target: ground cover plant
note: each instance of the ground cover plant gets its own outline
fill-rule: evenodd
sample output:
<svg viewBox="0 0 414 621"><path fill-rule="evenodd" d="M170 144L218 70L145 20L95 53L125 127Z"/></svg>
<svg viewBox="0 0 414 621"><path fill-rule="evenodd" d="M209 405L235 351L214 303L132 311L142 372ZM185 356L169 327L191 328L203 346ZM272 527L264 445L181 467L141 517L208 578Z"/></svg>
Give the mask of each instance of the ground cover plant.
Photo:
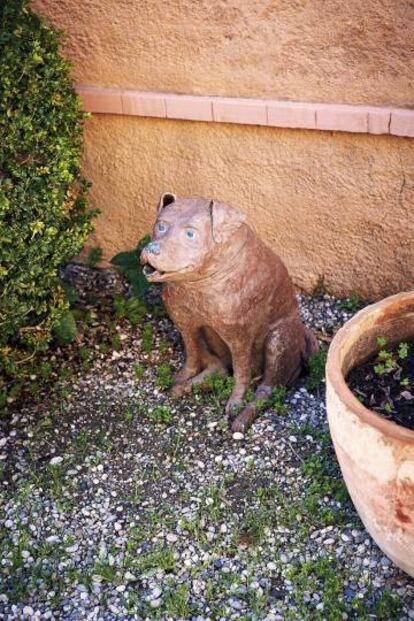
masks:
<svg viewBox="0 0 414 621"><path fill-rule="evenodd" d="M80 172L83 112L69 76L70 65L59 54L59 34L30 10L25 0L6 0L0 4L0 304L0 406L19 392L30 374L26 362L34 360L37 351L44 349L50 341L54 330L68 340L75 337L75 323L69 313L68 302L59 279L59 269L80 251L91 228L92 212L86 209L87 184Z"/></svg>
<svg viewBox="0 0 414 621"><path fill-rule="evenodd" d="M378 337L377 342L379 349L378 353L365 363L353 369L349 374L347 380L350 387L358 398L366 407L379 413L388 419L410 429L414 429L414 341L403 342L390 346L385 337Z"/></svg>
<svg viewBox="0 0 414 621"><path fill-rule="evenodd" d="M39 389L37 401L9 405L9 418L0 420L2 474L0 536L0 616L13 620L39 612L41 618L84 619L95 616L106 619L282 620L287 619L409 619L414 615L412 582L384 557L366 533L349 500L339 472L328 433L323 395L319 387L308 389L304 378L292 391L278 391L244 439L234 441L222 412L232 379L211 378L209 391L199 391L177 402L166 394L171 374L181 366L183 354L177 332L162 311L156 292L145 300L146 311L136 327L115 309L114 300L126 291L112 273L104 283L104 272L76 266L66 276L79 294L74 313L89 317L89 329L80 327L80 341L51 354L55 388L52 392L47 378ZM324 296L300 300L304 320L326 341L349 314L338 300ZM70 378L63 372L70 367Z"/></svg>

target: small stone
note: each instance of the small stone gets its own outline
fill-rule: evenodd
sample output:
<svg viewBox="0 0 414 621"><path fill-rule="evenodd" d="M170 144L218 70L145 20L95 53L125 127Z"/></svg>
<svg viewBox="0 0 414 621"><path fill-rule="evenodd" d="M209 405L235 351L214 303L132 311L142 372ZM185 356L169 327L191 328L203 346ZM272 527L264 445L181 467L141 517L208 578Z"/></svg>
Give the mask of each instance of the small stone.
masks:
<svg viewBox="0 0 414 621"><path fill-rule="evenodd" d="M177 542L178 538L178 536L173 533L169 533L166 535L166 539L169 543L173 543Z"/></svg>
<svg viewBox="0 0 414 621"><path fill-rule="evenodd" d="M153 608L159 608L161 605L161 600L159 597L158 599L154 599L150 601L150 606Z"/></svg>
<svg viewBox="0 0 414 621"><path fill-rule="evenodd" d="M46 538L46 542L51 544L58 543L59 541L59 537L55 535L52 535Z"/></svg>
<svg viewBox="0 0 414 621"><path fill-rule="evenodd" d="M159 587L154 587L150 595L151 599L159 599L161 595L162 591Z"/></svg>
<svg viewBox="0 0 414 621"><path fill-rule="evenodd" d="M34 615L34 611L32 607L30 606L25 606L22 611L24 616L26 617L30 617Z"/></svg>
<svg viewBox="0 0 414 621"><path fill-rule="evenodd" d="M234 432L232 436L234 440L243 440L244 438L244 434L240 432Z"/></svg>
<svg viewBox="0 0 414 621"><path fill-rule="evenodd" d="M63 461L63 457L59 456L55 456L57 457L53 457L50 461L50 465L55 466L55 465L59 465Z"/></svg>
<svg viewBox="0 0 414 621"><path fill-rule="evenodd" d="M78 544L74 544L66 548L66 552L70 553L71 554L77 552L79 548Z"/></svg>
<svg viewBox="0 0 414 621"><path fill-rule="evenodd" d="M87 587L86 586L82 584L78 584L77 587L76 586L78 592L83 593L81 592L87 593L88 591Z"/></svg>

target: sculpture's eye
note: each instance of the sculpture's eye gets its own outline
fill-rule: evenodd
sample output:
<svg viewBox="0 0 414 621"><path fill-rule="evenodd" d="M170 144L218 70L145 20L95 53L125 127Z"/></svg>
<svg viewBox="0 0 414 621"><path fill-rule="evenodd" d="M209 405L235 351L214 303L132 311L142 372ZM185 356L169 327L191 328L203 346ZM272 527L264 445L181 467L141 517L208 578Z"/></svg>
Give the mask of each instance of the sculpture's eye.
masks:
<svg viewBox="0 0 414 621"><path fill-rule="evenodd" d="M155 227L157 232L161 234L164 234L167 230L167 225L163 222L158 222Z"/></svg>
<svg viewBox="0 0 414 621"><path fill-rule="evenodd" d="M190 240L191 240L195 237L195 233L193 229L186 229L185 234L186 238Z"/></svg>

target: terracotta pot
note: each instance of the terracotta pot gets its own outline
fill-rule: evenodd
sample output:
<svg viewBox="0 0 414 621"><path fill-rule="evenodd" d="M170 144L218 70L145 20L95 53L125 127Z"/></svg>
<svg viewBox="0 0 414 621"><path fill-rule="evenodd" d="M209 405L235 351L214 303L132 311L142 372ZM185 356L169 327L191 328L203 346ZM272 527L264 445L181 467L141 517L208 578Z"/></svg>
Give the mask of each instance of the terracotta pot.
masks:
<svg viewBox="0 0 414 621"><path fill-rule="evenodd" d="M347 386L345 379L351 369L363 363L378 351L377 336L386 337L389 344L414 338L414 290L389 297L362 310L339 330L332 342L329 352L326 369L328 419L336 454L350 495L364 525L383 552L407 573L414 577L414 432L383 418L362 405Z"/></svg>

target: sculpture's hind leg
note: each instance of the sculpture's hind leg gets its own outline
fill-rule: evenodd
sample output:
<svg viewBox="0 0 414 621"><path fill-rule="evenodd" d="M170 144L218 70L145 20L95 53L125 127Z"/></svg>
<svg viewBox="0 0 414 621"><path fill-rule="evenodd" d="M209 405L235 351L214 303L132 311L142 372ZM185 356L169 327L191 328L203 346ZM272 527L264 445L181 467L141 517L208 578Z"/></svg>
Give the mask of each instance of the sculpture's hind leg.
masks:
<svg viewBox="0 0 414 621"><path fill-rule="evenodd" d="M198 344L199 362L200 366L195 373L187 376L181 373L181 375L175 377L175 382L170 391L171 396L175 397L179 397L192 392L192 386L195 385L204 383L208 377L214 374L227 375L228 371L225 365L219 357L209 351L201 339Z"/></svg>
<svg viewBox="0 0 414 621"><path fill-rule="evenodd" d="M270 332L266 340L265 349L264 371L262 380L255 392L253 401L246 406L232 424L232 431L245 432L260 413L256 403L269 397L274 386L280 385L291 386L302 371L304 358L306 354L305 329L298 316L280 320Z"/></svg>

